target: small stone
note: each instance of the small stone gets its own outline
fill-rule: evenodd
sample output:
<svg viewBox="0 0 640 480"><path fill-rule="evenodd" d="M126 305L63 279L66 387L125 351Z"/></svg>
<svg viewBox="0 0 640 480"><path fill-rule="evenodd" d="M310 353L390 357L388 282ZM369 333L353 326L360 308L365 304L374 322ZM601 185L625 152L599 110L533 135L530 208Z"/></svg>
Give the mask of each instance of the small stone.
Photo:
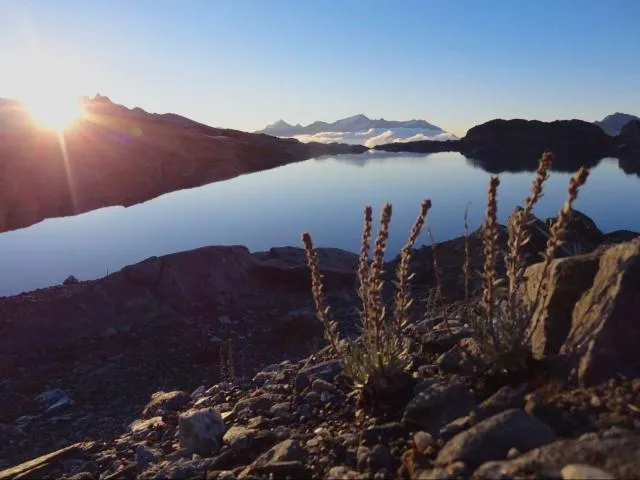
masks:
<svg viewBox="0 0 640 480"><path fill-rule="evenodd" d="M321 437L327 438L331 436L331 434L329 430L323 427L319 427L314 430L314 434Z"/></svg>
<svg viewBox="0 0 640 480"><path fill-rule="evenodd" d="M56 388L47 390L36 397L40 404L42 409L46 413L50 413L73 405L75 403L66 392Z"/></svg>
<svg viewBox="0 0 640 480"><path fill-rule="evenodd" d="M329 402L336 397L331 393L327 391L323 391L320 396L320 401L321 403L325 403Z"/></svg>
<svg viewBox="0 0 640 480"><path fill-rule="evenodd" d="M373 446L380 443L387 445L400 438L404 438L407 433L407 428L402 423L396 422L391 422L385 424L372 426L363 431L360 438L365 445L369 446Z"/></svg>
<svg viewBox="0 0 640 480"><path fill-rule="evenodd" d="M248 449L251 445L253 437L255 437L257 431L252 429L241 426L233 426L225 432L223 439L223 443L228 445L233 450L238 451Z"/></svg>
<svg viewBox="0 0 640 480"><path fill-rule="evenodd" d="M337 388L331 383L321 379L314 379L311 385L311 390L319 393L326 392L334 392Z"/></svg>
<svg viewBox="0 0 640 480"><path fill-rule="evenodd" d="M136 464L140 470L147 468L146 467L150 464L156 461L160 457L160 453L148 447L143 444L138 444L136 448Z"/></svg>
<svg viewBox="0 0 640 480"><path fill-rule="evenodd" d="M356 456L357 468L359 472L364 472L367 470L369 462L369 458L371 451L368 447L363 446L359 446L356 452Z"/></svg>
<svg viewBox="0 0 640 480"><path fill-rule="evenodd" d="M563 480L614 480L615 477L604 471L592 466L584 464L569 464L562 468L561 475Z"/></svg>
<svg viewBox="0 0 640 480"><path fill-rule="evenodd" d="M273 415L285 416L289 414L290 412L290 404L287 402L281 402L273 405L270 409L270 413L275 414Z"/></svg>
<svg viewBox="0 0 640 480"><path fill-rule="evenodd" d="M197 400L205 396L206 390L206 388L203 384L196 389L192 392L190 396L192 400Z"/></svg>
<svg viewBox="0 0 640 480"><path fill-rule="evenodd" d="M602 405L602 401L598 396L594 395L592 395L590 399L590 405L594 408L600 408Z"/></svg>
<svg viewBox="0 0 640 480"><path fill-rule="evenodd" d="M427 432L421 431L415 433L413 439L416 450L420 453L424 454L428 448L435 445L435 441L432 435Z"/></svg>
<svg viewBox="0 0 640 480"><path fill-rule="evenodd" d="M522 454L521 453L518 449L514 448L511 448L507 453L506 458L509 459L513 459L518 457Z"/></svg>
<svg viewBox="0 0 640 480"><path fill-rule="evenodd" d="M374 446L369 455L369 459L370 465L373 470L380 470L382 469L391 470L393 461L391 455L389 448L387 446L379 444L379 445Z"/></svg>
<svg viewBox="0 0 640 480"><path fill-rule="evenodd" d="M168 412L176 412L183 408L188 403L191 401L191 396L185 392L176 390L168 392L160 391L152 394L151 399L142 412L142 418L150 418L156 416L160 416Z"/></svg>
<svg viewBox="0 0 640 480"><path fill-rule="evenodd" d="M360 478L359 473L344 466L335 466L330 469L327 474L326 480L356 480Z"/></svg>

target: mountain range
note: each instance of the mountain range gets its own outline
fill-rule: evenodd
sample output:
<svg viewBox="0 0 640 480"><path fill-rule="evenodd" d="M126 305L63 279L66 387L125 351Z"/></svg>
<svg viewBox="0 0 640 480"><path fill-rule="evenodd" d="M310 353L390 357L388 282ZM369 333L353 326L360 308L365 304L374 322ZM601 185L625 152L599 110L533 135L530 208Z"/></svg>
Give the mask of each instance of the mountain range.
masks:
<svg viewBox="0 0 640 480"><path fill-rule="evenodd" d="M444 140L457 139L457 137L439 127L424 120L416 119L404 121L397 121L382 119L371 119L362 113L330 123L322 121L316 121L305 126L298 124L293 126L282 119L255 133L262 133L274 136L295 138L303 142L307 142L361 144L370 147L386 143L405 142L423 140Z"/></svg>

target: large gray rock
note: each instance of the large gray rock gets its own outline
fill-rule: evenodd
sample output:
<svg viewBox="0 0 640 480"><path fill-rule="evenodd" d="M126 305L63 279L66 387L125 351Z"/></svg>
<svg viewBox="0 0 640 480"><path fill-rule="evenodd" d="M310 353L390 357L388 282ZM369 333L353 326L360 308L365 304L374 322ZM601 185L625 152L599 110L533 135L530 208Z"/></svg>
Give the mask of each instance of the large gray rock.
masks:
<svg viewBox="0 0 640 480"><path fill-rule="evenodd" d="M599 259L598 270L590 290L582 296L574 308L571 329L561 349L561 353L571 359L572 370L571 375L572 379L584 385L596 384L620 373L634 378L640 373L640 292L640 239L614 246L606 250Z"/></svg>
<svg viewBox="0 0 640 480"><path fill-rule="evenodd" d="M505 458L510 448L516 448L519 452L524 452L551 442L555 440L555 434L552 428L533 417L518 409L511 409L486 419L469 429L455 436L445 444L438 454L435 463L442 466L458 461L462 461L467 465L474 468L487 461Z"/></svg>
<svg viewBox="0 0 640 480"><path fill-rule="evenodd" d="M548 477L560 478L562 470L567 464L586 464L601 469L617 478L640 478L640 436L635 433L627 432L619 435L609 436L607 432L597 435L590 435L580 439L572 439L560 440L530 451L512 460L494 461L486 463L477 469L472 478L485 479L521 478L541 478L543 473Z"/></svg>
<svg viewBox="0 0 640 480"><path fill-rule="evenodd" d="M590 288L597 271L600 253L595 252L587 255L553 260L547 272L549 279L549 289L544 301L538 301L538 308L533 313L531 326L534 330L529 333L531 340L531 350L535 358L541 358L547 355L558 353L571 328L571 318L574 306L583 293ZM543 272L543 263L538 263L527 268L525 275L526 280L524 284L524 302L527 308L532 308L535 302Z"/></svg>
<svg viewBox="0 0 640 480"><path fill-rule="evenodd" d="M402 421L406 424L412 426L417 426L433 435L437 434L441 428L456 419L467 415L476 405L475 397L466 386L460 383L439 381L433 383L423 390L410 401L405 410Z"/></svg>
<svg viewBox="0 0 640 480"><path fill-rule="evenodd" d="M226 428L223 420L219 412L213 408L206 408L200 410L192 409L180 415L178 433L180 445L190 451L204 457L208 457L214 455L220 449L223 436Z"/></svg>

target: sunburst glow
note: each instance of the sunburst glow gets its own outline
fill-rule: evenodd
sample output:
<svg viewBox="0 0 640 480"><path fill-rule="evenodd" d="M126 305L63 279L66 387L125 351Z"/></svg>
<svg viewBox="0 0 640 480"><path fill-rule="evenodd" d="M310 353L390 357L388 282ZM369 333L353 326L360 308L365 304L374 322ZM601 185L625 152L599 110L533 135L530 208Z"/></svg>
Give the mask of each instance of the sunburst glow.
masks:
<svg viewBox="0 0 640 480"><path fill-rule="evenodd" d="M84 115L84 112L80 100L70 95L57 95L53 93L49 95L43 94L32 94L22 102L27 109L34 123L40 126L59 132L71 126L73 123Z"/></svg>

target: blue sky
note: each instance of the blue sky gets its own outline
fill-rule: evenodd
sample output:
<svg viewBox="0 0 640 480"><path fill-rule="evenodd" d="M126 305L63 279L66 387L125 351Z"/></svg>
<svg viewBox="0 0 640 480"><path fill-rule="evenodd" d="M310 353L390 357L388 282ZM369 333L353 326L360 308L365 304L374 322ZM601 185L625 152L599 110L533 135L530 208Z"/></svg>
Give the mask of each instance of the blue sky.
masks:
<svg viewBox="0 0 640 480"><path fill-rule="evenodd" d="M593 121L617 110L640 115L640 0L502 0L405 0L19 0L0 0L0 97L16 97L33 88L47 88L49 77L58 76L78 94L105 94L117 102L157 112L172 111L215 126L254 130L281 118L293 123L336 119L358 113L390 119L423 118L461 136L473 125L495 118L580 118ZM37 76L21 66L22 59L36 52L49 61ZM36 77L36 84L23 81L29 76Z"/></svg>

